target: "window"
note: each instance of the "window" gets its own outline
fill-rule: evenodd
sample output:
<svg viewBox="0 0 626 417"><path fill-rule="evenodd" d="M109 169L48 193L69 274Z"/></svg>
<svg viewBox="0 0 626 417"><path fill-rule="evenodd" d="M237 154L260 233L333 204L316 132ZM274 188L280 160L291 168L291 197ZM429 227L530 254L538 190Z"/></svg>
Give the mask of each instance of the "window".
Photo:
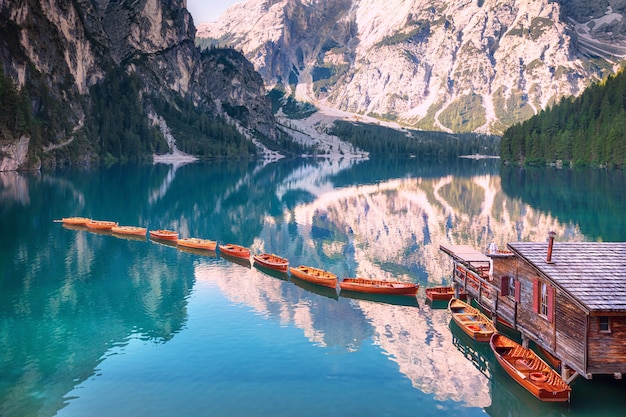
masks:
<svg viewBox="0 0 626 417"><path fill-rule="evenodd" d="M602 333L611 333L611 324L610 317L606 316L600 316L599 319L599 332Z"/></svg>
<svg viewBox="0 0 626 417"><path fill-rule="evenodd" d="M512 276L502 276L501 281L500 291L502 296L507 296L513 299L517 302L520 302L521 296L521 286L519 281Z"/></svg>
<svg viewBox="0 0 626 417"><path fill-rule="evenodd" d="M508 287L509 289L509 293L508 295L512 298L516 300L518 300L517 294L518 290L518 288L516 288L516 284L518 284L518 283L513 277L509 277L509 283Z"/></svg>
<svg viewBox="0 0 626 417"><path fill-rule="evenodd" d="M553 287L546 283L538 280L533 280L533 310L537 313L546 318L550 322L552 323L554 318L554 287Z"/></svg>
<svg viewBox="0 0 626 417"><path fill-rule="evenodd" d="M545 283L541 283L541 286L540 291L541 297L540 314L544 316L548 316L548 295L547 284Z"/></svg>

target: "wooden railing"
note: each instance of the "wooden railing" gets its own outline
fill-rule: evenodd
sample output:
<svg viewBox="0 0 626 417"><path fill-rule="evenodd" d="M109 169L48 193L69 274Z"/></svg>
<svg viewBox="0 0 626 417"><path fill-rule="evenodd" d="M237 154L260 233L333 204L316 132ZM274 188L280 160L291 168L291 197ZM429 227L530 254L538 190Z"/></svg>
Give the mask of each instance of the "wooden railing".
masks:
<svg viewBox="0 0 626 417"><path fill-rule="evenodd" d="M454 281L460 285L467 293L472 298L482 307L490 312L492 316L505 321L507 325L514 327L516 322L515 310L508 307L498 302L499 290L497 286L493 285L489 278L489 266L479 265L468 265L458 262L454 262Z"/></svg>

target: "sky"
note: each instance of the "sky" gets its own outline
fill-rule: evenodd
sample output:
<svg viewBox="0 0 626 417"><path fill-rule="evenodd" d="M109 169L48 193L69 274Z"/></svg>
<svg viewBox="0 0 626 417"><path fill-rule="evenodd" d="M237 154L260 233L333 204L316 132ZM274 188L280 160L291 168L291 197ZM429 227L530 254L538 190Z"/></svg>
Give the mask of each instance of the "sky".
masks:
<svg viewBox="0 0 626 417"><path fill-rule="evenodd" d="M187 8L193 18L195 26L200 23L212 21L216 21L226 8L235 3L242 2L245 0L187 0Z"/></svg>

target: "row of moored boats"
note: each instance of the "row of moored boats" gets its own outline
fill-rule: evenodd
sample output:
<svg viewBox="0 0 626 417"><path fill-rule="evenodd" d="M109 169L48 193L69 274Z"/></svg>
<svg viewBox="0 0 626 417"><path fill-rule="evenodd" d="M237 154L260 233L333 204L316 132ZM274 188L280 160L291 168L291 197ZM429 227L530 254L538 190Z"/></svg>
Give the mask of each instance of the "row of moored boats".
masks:
<svg viewBox="0 0 626 417"><path fill-rule="evenodd" d="M530 349L526 348L498 332L493 322L478 309L465 302L466 293L447 286L426 288L426 297L432 301L448 301L448 308L451 313L453 321L470 337L477 342L489 342L497 360L508 374L523 387L541 400L554 402L569 401L571 389L558 373ZM413 283L362 278L345 278L339 283L336 274L326 270L304 265L289 267L289 260L274 254L262 253L251 256L255 264L280 273L290 272L292 276L315 285L336 289L338 284L341 290L378 295L416 296L420 284ZM221 256L228 259L244 261L249 264L251 255L250 249L236 244L226 244L218 245L216 241L197 238L180 238L177 232L169 230L150 230L148 233L147 228L132 226L121 226L111 221L101 221L78 217L72 217L59 220L65 225L84 227L91 230L106 231L122 236L136 236L145 238L147 232L153 240L175 243L179 247L205 251L219 251Z"/></svg>
<svg viewBox="0 0 626 417"><path fill-rule="evenodd" d="M336 289L338 283L341 290L380 295L393 295L416 296L419 289L419 284L406 282L359 278L345 278L339 283L336 274L326 270L304 265L290 268L288 260L275 254L263 253L251 256L256 265L283 273L290 272L292 276L316 285ZM236 244L224 244L218 245L216 241L212 240L196 238L180 238L177 232L170 230L147 230L147 228L134 226L120 226L117 222L96 220L82 217L69 217L60 219L63 224L78 227L84 227L91 230L106 231L117 235L143 237L148 233L151 239L159 241L172 242L181 247L197 250L212 251L219 251L222 256L236 260L243 260L249 262L251 255L250 249Z"/></svg>

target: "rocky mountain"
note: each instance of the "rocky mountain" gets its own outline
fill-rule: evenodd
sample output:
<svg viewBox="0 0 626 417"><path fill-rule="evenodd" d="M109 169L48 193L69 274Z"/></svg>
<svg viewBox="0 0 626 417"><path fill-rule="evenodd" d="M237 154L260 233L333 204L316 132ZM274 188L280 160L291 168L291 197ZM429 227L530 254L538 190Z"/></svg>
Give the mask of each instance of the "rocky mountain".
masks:
<svg viewBox="0 0 626 417"><path fill-rule="evenodd" d="M380 119L396 121L415 127L453 132L481 132L500 133L507 127L536 113L566 96L578 95L591 83L618 69L626 55L626 0L616 0L426 0L249 0L229 7L218 21L199 24L197 36L218 45L228 45L242 51L260 73L268 87L279 86L302 100Z"/></svg>
<svg viewBox="0 0 626 417"><path fill-rule="evenodd" d="M193 146L201 147L214 140L206 127L210 122L214 131L224 125L233 125L231 135L243 135L249 140L262 135L263 139L276 140L277 132L262 80L251 65L240 53L233 50L215 50L201 53L194 43L196 29L186 7L186 0L128 0L22 1L0 0L0 80L5 88L2 92L9 103L0 113L6 113L0 124L0 170L38 168L42 163L49 164L80 159L89 162L106 157L119 158L168 150L164 138L171 135L167 124L193 112L202 124L191 136L199 132L206 136L194 139ZM112 130L116 134L105 137Z"/></svg>

